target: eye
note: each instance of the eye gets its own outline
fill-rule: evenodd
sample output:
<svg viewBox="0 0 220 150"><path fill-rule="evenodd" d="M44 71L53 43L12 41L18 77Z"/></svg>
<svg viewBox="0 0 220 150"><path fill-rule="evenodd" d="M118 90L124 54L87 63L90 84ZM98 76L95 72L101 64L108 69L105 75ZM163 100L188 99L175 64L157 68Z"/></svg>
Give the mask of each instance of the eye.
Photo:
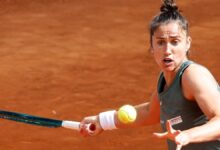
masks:
<svg viewBox="0 0 220 150"><path fill-rule="evenodd" d="M160 47L161 46L165 44L166 42L163 40L158 40L157 43Z"/></svg>
<svg viewBox="0 0 220 150"><path fill-rule="evenodd" d="M179 44L179 40L172 40L171 43L172 45L177 46Z"/></svg>

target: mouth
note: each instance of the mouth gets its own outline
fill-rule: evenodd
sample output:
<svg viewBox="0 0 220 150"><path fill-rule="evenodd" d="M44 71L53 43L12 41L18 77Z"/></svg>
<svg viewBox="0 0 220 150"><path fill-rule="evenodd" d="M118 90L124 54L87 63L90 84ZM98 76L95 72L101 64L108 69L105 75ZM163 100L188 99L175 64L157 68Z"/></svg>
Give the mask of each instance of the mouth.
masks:
<svg viewBox="0 0 220 150"><path fill-rule="evenodd" d="M169 58L164 58L163 61L165 64L169 64L169 63L173 62L173 60Z"/></svg>

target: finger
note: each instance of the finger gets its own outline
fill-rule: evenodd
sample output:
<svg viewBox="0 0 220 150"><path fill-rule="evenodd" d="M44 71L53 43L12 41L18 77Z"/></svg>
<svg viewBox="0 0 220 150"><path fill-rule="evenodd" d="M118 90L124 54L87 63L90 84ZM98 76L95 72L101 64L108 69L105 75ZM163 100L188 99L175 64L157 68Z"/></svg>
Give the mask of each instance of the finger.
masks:
<svg viewBox="0 0 220 150"><path fill-rule="evenodd" d="M168 120L166 123L166 125L167 131L171 133L172 134L174 134L176 130L174 130L172 126L170 121Z"/></svg>
<svg viewBox="0 0 220 150"><path fill-rule="evenodd" d="M169 133L166 132L162 133L154 133L152 134L158 138L166 138L168 134Z"/></svg>
<svg viewBox="0 0 220 150"><path fill-rule="evenodd" d="M178 144L176 150L181 150L182 146L183 145Z"/></svg>
<svg viewBox="0 0 220 150"><path fill-rule="evenodd" d="M89 135L82 129L80 129L80 133L83 137L87 137Z"/></svg>
<svg viewBox="0 0 220 150"><path fill-rule="evenodd" d="M90 131L88 124L80 124L80 134L85 137L90 136L88 135L92 134L94 133ZM91 132L91 133L90 134L90 132Z"/></svg>

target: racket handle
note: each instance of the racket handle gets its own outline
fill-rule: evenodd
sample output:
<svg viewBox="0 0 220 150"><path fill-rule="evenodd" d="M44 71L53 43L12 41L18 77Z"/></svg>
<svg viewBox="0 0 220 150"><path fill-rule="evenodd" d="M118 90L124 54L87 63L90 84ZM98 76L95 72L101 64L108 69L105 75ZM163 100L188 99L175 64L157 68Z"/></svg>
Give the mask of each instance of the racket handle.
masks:
<svg viewBox="0 0 220 150"><path fill-rule="evenodd" d="M62 121L62 126L61 124L62 127L75 130L79 130L80 128L80 122L72 121Z"/></svg>
<svg viewBox="0 0 220 150"><path fill-rule="evenodd" d="M71 129L79 131L80 129L80 122L74 121L62 121L62 125L61 126L65 128ZM88 128L89 132L93 132L97 129L96 128L95 124L91 124L91 123L87 125L87 130Z"/></svg>

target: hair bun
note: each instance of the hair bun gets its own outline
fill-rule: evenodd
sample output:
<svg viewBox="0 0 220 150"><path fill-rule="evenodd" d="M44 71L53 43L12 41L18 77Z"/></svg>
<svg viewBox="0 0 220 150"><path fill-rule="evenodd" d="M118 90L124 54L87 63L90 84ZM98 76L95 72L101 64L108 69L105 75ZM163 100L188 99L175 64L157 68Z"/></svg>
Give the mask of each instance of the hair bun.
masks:
<svg viewBox="0 0 220 150"><path fill-rule="evenodd" d="M177 12L178 10L178 8L174 1L175 0L163 0L163 4L160 9L161 12L164 13L173 12Z"/></svg>

